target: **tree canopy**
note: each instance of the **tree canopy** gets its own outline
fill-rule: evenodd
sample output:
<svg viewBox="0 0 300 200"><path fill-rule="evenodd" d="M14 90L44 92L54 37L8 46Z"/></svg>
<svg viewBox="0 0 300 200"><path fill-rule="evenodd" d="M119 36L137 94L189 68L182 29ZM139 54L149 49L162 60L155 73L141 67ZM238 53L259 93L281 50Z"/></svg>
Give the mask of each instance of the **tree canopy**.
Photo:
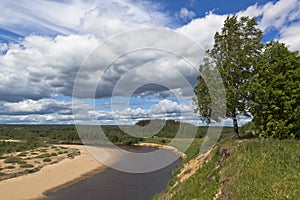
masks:
<svg viewBox="0 0 300 200"><path fill-rule="evenodd" d="M247 90L250 78L253 76L255 66L258 61L263 46L261 43L262 35L262 31L257 28L257 23L255 18L243 17L239 18L236 16L229 16L225 21L221 33L217 32L214 37L214 45L212 49L207 51L208 58L204 58L204 64L200 66L200 72L210 70L212 74L214 70L217 70L220 74L223 80L226 96L226 117L233 119L234 130L237 138L239 137L238 130L237 116L240 114L248 114L249 110L248 99L249 93ZM218 120L224 116L211 116L211 104L213 103L208 95L208 89L201 74L198 78L199 83L195 88L195 93L197 97L198 111L201 116L207 119L208 124L213 120Z"/></svg>
<svg viewBox="0 0 300 200"><path fill-rule="evenodd" d="M264 51L257 65L255 74L251 80L250 91L251 95L251 112L254 117L254 121L258 133L263 136L270 136L282 138L286 138L291 136L300 137L300 58L298 52L292 52L282 43L272 41L265 45Z"/></svg>

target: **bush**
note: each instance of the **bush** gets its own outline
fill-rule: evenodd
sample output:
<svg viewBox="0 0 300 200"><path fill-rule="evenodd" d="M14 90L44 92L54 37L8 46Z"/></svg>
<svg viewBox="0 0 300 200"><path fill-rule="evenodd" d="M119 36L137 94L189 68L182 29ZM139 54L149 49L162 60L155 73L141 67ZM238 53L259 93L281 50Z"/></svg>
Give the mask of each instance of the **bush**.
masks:
<svg viewBox="0 0 300 200"><path fill-rule="evenodd" d="M6 175L6 173L0 172L0 176Z"/></svg>
<svg viewBox="0 0 300 200"><path fill-rule="evenodd" d="M51 159L50 158L46 158L42 161L45 162L51 162Z"/></svg>
<svg viewBox="0 0 300 200"><path fill-rule="evenodd" d="M4 163L17 163L21 161L22 159L18 157L10 156L8 157L4 160Z"/></svg>
<svg viewBox="0 0 300 200"><path fill-rule="evenodd" d="M35 167L31 164L24 164L20 165L20 168L31 168Z"/></svg>
<svg viewBox="0 0 300 200"><path fill-rule="evenodd" d="M48 153L46 153L36 156L36 158L45 158L50 157L52 156Z"/></svg>
<svg viewBox="0 0 300 200"><path fill-rule="evenodd" d="M51 156L57 156L57 153L51 153Z"/></svg>
<svg viewBox="0 0 300 200"><path fill-rule="evenodd" d="M17 156L19 157L23 157L28 155L24 152L19 153Z"/></svg>
<svg viewBox="0 0 300 200"><path fill-rule="evenodd" d="M27 162L23 160L19 160L21 161L16 162L21 165L22 164L26 164Z"/></svg>
<svg viewBox="0 0 300 200"><path fill-rule="evenodd" d="M7 166L6 169L14 169L16 167L12 165L9 166Z"/></svg>

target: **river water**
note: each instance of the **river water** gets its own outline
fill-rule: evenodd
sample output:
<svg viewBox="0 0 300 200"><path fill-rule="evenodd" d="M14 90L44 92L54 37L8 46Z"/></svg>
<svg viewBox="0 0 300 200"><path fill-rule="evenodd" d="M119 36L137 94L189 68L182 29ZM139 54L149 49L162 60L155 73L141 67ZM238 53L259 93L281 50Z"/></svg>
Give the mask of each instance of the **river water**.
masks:
<svg viewBox="0 0 300 200"><path fill-rule="evenodd" d="M87 178L74 183L68 186L47 194L47 199L49 200L53 199L62 200L133 200L150 200L155 194L160 192L166 188L169 180L171 179L173 169L178 165L179 161L177 160L166 167L156 171L145 173L129 173L118 171L112 168L108 168ZM125 147L131 151L143 153L156 150L155 148L147 147ZM117 164L122 164L122 162L131 163L136 162L128 157L123 157ZM165 150L162 153L166 156L175 156L172 152Z"/></svg>

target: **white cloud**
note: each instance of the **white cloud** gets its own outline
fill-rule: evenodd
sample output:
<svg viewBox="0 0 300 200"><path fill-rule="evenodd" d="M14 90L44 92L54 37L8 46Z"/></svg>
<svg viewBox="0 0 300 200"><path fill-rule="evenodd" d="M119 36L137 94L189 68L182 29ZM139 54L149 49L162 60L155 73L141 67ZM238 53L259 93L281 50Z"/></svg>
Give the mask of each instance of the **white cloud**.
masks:
<svg viewBox="0 0 300 200"><path fill-rule="evenodd" d="M46 35L84 33L93 34L103 39L123 31L134 28L153 26L163 26L170 21L165 14L156 11L156 5L151 6L134 3L129 0L116 0L112 1L102 0L92 0L86 1L82 0L62 1L29 0L21 3L16 1L5 0L0 2L0 7L1 11L0 16L0 20L1 28L8 30L23 36L26 36L33 32L38 32L39 34Z"/></svg>
<svg viewBox="0 0 300 200"><path fill-rule="evenodd" d="M1 110L0 117L0 122L9 123L14 123L18 122L23 123L43 123L47 122L56 123L73 123L74 118L77 123L101 124L121 122L124 124L133 124L142 119L160 118L164 119L187 120L196 120L197 118L193 113L194 105L188 105L184 103L179 104L170 100L161 100L150 109L142 108L144 107L130 108L117 108L114 110L109 110L105 111L100 109L95 109L91 103L87 103L81 100L75 100L73 106L71 101L50 99L42 99L37 101L31 100L26 100L15 103L1 102L0 105ZM75 111L76 115L72 116L72 109Z"/></svg>
<svg viewBox="0 0 300 200"><path fill-rule="evenodd" d="M183 7L182 7L177 15L178 17L186 21L187 21L194 18L196 15L192 10L188 10L187 8Z"/></svg>
<svg viewBox="0 0 300 200"><path fill-rule="evenodd" d="M228 15L219 15L211 13L210 13L203 18L198 18L193 20L189 23L177 29L178 32L188 36L202 46L206 50L212 47L214 39L214 34L218 31L220 31L227 16Z"/></svg>
<svg viewBox="0 0 300 200"><path fill-rule="evenodd" d="M57 122L61 120L65 122L70 122L70 102L60 102L46 99L54 95L60 95L71 96L75 77L82 62L89 53L109 37L131 29L147 27L167 27L170 21L169 17L157 11L156 5L152 6L148 4L134 3L128 0L117 0L113 2L91 0L87 1L77 0L61 2L57 1L27 1L22 3L6 0L0 2L0 23L3 28L27 36L17 43L5 44L0 44L0 81L0 97L2 112L6 117L1 116L0 120L17 120L38 123L43 120ZM205 17L194 19L186 25L177 28L176 31L190 38L202 46L203 51L196 51L183 41L175 41L170 37L166 38L161 34L154 32L152 37L142 38L141 36L123 39L120 43L107 49L103 49L101 56L91 61L79 80L87 92L99 79L98 72L103 72L104 68L100 66L108 54L117 55L120 50L150 43L154 45L158 43L167 49L180 48L182 53L177 57L171 53L158 50L139 50L125 55L116 60L105 72L101 78L97 98L109 97L117 82L121 80L118 96L127 95L128 89L137 85L141 86L144 82L160 83L161 87L154 85L147 85L136 94L141 96L149 94L165 97L172 95L189 97L194 94L187 85L194 86L198 75L197 66L191 66L179 56L201 62L205 50L210 49L213 44L215 31L220 31L227 15L218 15L210 12ZM300 50L299 30L300 4L298 0L281 0L275 3L270 2L261 6L253 5L238 13L240 16L247 15L254 17L260 17L259 27L267 31L271 28L277 28L280 33L279 41L286 42L294 50ZM76 109L84 109L78 116L81 121L97 119L111 123L116 117L125 121L131 118L135 121L151 115L157 117L179 119L183 120L194 119L193 114L189 114L193 110L190 105L180 104L167 100L163 100L153 107L152 111L141 108L131 108L115 111L94 111L90 105L79 100ZM193 19L196 14L183 7L177 15L185 20ZM184 81L179 80L180 76L187 80L189 84L184 85ZM41 35L27 35L33 30ZM183 115L179 116L178 112L182 111ZM58 36L51 37L52 33Z"/></svg>
<svg viewBox="0 0 300 200"><path fill-rule="evenodd" d="M54 39L46 37L32 35L27 37L19 44L11 44L5 55L0 56L0 76L1 80L0 91L1 95L0 100L17 101L24 99L40 99L44 97L48 97L55 94L63 93L67 93L66 88L72 88L73 82L77 71L86 55L94 48L96 47L99 42L96 38L86 35L80 35L58 36ZM69 91L69 95L71 95L71 91Z"/></svg>
<svg viewBox="0 0 300 200"><path fill-rule="evenodd" d="M184 104L179 104L176 102L171 101L171 100L166 99L161 101L160 102L152 107L152 109L151 109L154 114L171 113L180 113L193 112L193 108L192 107L187 105L183 103Z"/></svg>
<svg viewBox="0 0 300 200"><path fill-rule="evenodd" d="M300 32L300 21L282 29L280 33L281 35L280 42L286 43L289 47L291 50L295 50L300 51L300 36L299 38Z"/></svg>
<svg viewBox="0 0 300 200"><path fill-rule="evenodd" d="M274 38L289 45L291 50L300 50L300 43L299 39L300 31L299 27L300 13L300 2L297 0L281 0L275 3L270 2L264 5L260 6L256 4L249 7L244 11L239 12L239 16L243 16L258 17L262 18L258 22L258 27L267 33L271 28L278 30L279 34L279 38Z"/></svg>
<svg viewBox="0 0 300 200"><path fill-rule="evenodd" d="M289 19L290 16L294 15L294 12L298 12L299 8L299 1L297 0L281 0L271 6L265 6L263 9L263 16L260 23L260 27L264 30L268 29L270 27L280 28L285 24L287 20L292 20L294 19Z"/></svg>

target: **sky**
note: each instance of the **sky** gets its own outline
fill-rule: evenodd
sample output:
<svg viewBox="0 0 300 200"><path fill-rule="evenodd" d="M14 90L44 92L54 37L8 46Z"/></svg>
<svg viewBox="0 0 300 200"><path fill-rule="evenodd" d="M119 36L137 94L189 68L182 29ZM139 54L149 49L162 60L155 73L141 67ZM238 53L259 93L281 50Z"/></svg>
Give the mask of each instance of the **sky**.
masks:
<svg viewBox="0 0 300 200"><path fill-rule="evenodd" d="M194 113L195 106L192 100L194 96L193 89L197 83L198 67L188 62L190 60L202 60L205 50L212 48L214 34L221 29L225 19L229 15L257 17L259 28L264 31L263 42L274 40L286 43L291 50L300 50L300 0L279 0L275 1L261 0L216 0L212 1L202 0L100 0L30 0L26 1L2 0L0 6L0 123L45 124L70 124L74 123L101 124L133 124L140 120L157 118L178 120L198 125L203 123ZM188 45L192 41L201 51L190 49ZM239 123L242 124L250 120L240 115ZM230 119L224 119L225 125L232 125ZM180 55L173 53L181 51ZM165 47L163 49L152 47Z"/></svg>

